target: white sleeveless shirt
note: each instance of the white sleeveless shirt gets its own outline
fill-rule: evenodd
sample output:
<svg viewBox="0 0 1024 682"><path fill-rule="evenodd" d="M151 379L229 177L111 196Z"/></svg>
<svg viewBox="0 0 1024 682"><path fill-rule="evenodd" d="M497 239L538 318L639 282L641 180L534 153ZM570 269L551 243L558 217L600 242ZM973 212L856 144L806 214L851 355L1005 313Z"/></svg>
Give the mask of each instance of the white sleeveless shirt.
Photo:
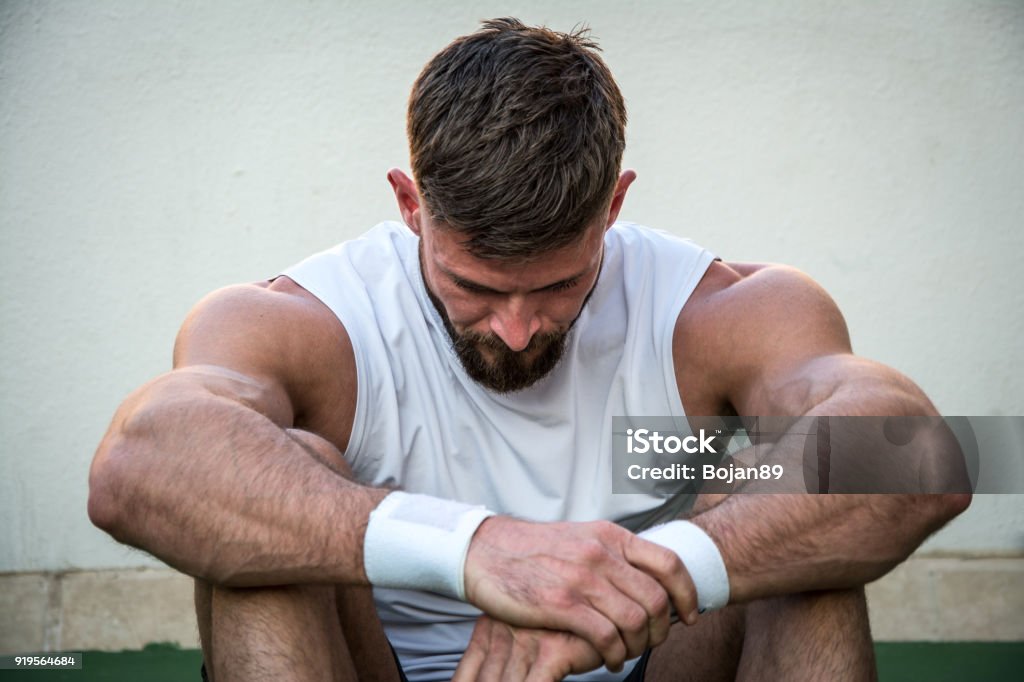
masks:
<svg viewBox="0 0 1024 682"><path fill-rule="evenodd" d="M568 338L562 362L546 377L523 391L499 395L479 385L465 374L440 318L425 292L418 255L419 239L402 223L385 222L354 240L308 258L283 273L326 304L344 325L354 348L358 385L356 410L346 458L358 480L370 485L397 486L407 491L483 505L497 512L537 521L614 520L635 531L671 517L690 500L642 494L612 494L612 416L684 415L672 357L672 338L678 314L714 258L711 253L682 238L632 224L618 223L606 232L604 260L597 285ZM478 610L468 604L430 593L375 588L378 612L410 682L449 680L467 645ZM626 676L601 670L571 679L616 680Z"/></svg>

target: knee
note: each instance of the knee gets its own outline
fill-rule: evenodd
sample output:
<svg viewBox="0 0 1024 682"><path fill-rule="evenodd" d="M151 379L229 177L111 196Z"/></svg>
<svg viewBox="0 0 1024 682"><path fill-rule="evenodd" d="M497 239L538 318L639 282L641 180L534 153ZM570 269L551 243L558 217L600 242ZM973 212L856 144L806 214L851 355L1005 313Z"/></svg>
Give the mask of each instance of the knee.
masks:
<svg viewBox="0 0 1024 682"><path fill-rule="evenodd" d="M267 642L290 641L300 633L338 633L338 616L335 604L335 587L330 585L295 584L252 588L213 586L210 593L211 642L214 650L222 649L225 641L243 640L255 637Z"/></svg>
<svg viewBox="0 0 1024 682"><path fill-rule="evenodd" d="M856 623L867 622L867 607L864 586L858 586L850 588L797 593L757 600L748 605L748 625L753 621L775 621L792 619L809 619L815 621L829 622Z"/></svg>
<svg viewBox="0 0 1024 682"><path fill-rule="evenodd" d="M293 584L255 587L232 587L221 585L209 585L209 597L211 606L215 611L220 607L250 604L308 605L317 606L326 603L333 604L335 589L333 585L308 584Z"/></svg>
<svg viewBox="0 0 1024 682"><path fill-rule="evenodd" d="M863 584L848 588L818 591L789 595L785 598L796 600L798 604L803 602L823 608L837 607L858 606L866 604L865 590Z"/></svg>
<svg viewBox="0 0 1024 682"><path fill-rule="evenodd" d="M863 585L849 588L812 591L781 595L758 600L751 604L758 604L792 606L822 606L827 607L831 605L865 603L865 593Z"/></svg>

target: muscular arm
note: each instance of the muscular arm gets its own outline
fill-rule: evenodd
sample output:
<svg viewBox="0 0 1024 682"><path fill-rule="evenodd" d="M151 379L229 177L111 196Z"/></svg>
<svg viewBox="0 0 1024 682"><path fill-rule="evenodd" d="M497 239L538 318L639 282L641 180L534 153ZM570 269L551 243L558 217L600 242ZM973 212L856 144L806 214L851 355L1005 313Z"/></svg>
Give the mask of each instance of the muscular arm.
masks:
<svg viewBox="0 0 1024 682"><path fill-rule="evenodd" d="M183 326L175 350L175 369L142 387L122 404L96 454L90 476L90 516L96 524L121 541L146 550L181 571L220 584L243 586L307 583L365 584L363 542L369 514L389 492L357 485L340 473L353 415L356 377L350 341L331 312L284 278L269 286L239 287L215 294L200 304ZM662 587L637 566L662 579L681 608L690 609L694 591L671 552L643 542L613 524L534 524L496 516L483 524L472 541L464 572L469 600L486 612L513 625L571 630L592 643L612 667L668 635L668 601Z"/></svg>
<svg viewBox="0 0 1024 682"><path fill-rule="evenodd" d="M334 447L320 442L320 453L289 435L288 428L310 418L306 409L310 396L338 399L340 416L345 414L345 401L354 399L354 372L344 363L351 350L343 329L285 279L272 285L237 287L214 294L200 304L185 323L175 348L175 369L140 388L123 403L99 447L90 472L89 514L94 523L122 542L142 548L183 572L218 583L242 586L304 582L365 583L361 546L367 517L386 492L356 485L341 475L321 453ZM319 375L342 377L338 384L323 383ZM335 435L336 444L348 434Z"/></svg>
<svg viewBox="0 0 1024 682"><path fill-rule="evenodd" d="M674 337L677 379L688 415L722 415L734 412L750 415L930 415L935 408L912 382L887 367L852 356L843 319L823 290L792 269L773 269L754 276L754 268L735 269L715 263L680 317ZM710 509L692 519L712 536L722 552L729 573L731 601L740 602L773 595L861 584L877 577L907 556L927 535L964 507L969 498L962 495L797 495L745 493L714 498ZM595 666L597 659L586 643L564 632L515 628L482 618L455 679L473 679L489 673L510 675L513 679L549 679ZM695 601L676 609L689 624L696 622ZM928 466L928 453L922 453L923 470L934 476L939 468ZM674 570L686 576L683 565L676 563Z"/></svg>
<svg viewBox="0 0 1024 682"><path fill-rule="evenodd" d="M852 355L844 321L829 296L807 277L789 268L733 269L718 263L697 292L694 306L680 316L675 338L677 378L681 387L695 386L698 400L686 406L688 414L715 414L731 409L742 415L830 416L851 415L936 415L935 408L919 388L893 369ZM970 494L796 495L743 493L731 495L694 519L718 542L729 572L732 602L786 593L853 586L875 580L907 557L923 540L969 504ZM915 465L920 475L930 477L930 488L945 482L948 489L958 489L957 472L944 466L944 444L932 439L920 439ZM869 436L855 444L867 456L878 450ZM712 377L700 368L714 368Z"/></svg>

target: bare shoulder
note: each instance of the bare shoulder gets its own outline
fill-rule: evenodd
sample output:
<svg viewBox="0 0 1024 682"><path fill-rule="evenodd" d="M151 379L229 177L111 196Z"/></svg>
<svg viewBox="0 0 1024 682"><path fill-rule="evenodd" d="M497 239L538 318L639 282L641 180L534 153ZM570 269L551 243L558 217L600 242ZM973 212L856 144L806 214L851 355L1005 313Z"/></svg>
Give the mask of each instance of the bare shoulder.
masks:
<svg viewBox="0 0 1024 682"><path fill-rule="evenodd" d="M679 318L679 324L685 326L695 323L732 325L754 322L771 326L773 321L790 326L810 313L817 324L825 323L829 325L842 322L835 303L825 290L808 275L797 269L786 265L758 263L732 263L716 261L709 268L688 301ZM829 319L816 319L819 314L825 314Z"/></svg>
<svg viewBox="0 0 1024 682"><path fill-rule="evenodd" d="M176 367L186 365L256 362L254 369L282 362L289 363L303 360L288 351L301 348L308 354L330 336L336 339L346 336L343 328L327 307L311 294L286 277L280 277L272 281L228 286L208 294L192 309L181 327L175 346L174 358Z"/></svg>
<svg viewBox="0 0 1024 682"><path fill-rule="evenodd" d="M356 390L356 373L354 355L348 334L336 316L316 297L285 276L271 281L229 286L206 295L190 312L180 330L174 348L174 371L236 373L260 387L251 407L267 414L276 422L311 429L337 440L346 440L354 409Z"/></svg>
<svg viewBox="0 0 1024 682"><path fill-rule="evenodd" d="M673 351L678 385L684 397L684 406L689 414L721 414L732 408L742 412L753 385L763 386L772 374L781 375L796 365L820 356L851 353L846 323L835 302L817 282L796 268L775 264L729 263L717 261L711 265L678 317L673 340Z"/></svg>

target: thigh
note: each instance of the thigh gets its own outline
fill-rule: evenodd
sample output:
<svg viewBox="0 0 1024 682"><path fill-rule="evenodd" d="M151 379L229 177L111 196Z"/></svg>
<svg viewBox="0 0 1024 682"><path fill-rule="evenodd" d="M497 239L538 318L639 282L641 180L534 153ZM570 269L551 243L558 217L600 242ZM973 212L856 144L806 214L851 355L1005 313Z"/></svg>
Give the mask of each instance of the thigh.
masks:
<svg viewBox="0 0 1024 682"><path fill-rule="evenodd" d="M225 680L265 678L276 673L285 675L279 679L352 680L379 682L403 682L404 678L375 611L370 588L335 587L327 585L298 585L240 589L219 587L197 580L195 593L197 615L205 664L203 674L218 682Z"/></svg>
<svg viewBox="0 0 1024 682"><path fill-rule="evenodd" d="M822 591L788 595L752 602L748 609L743 657L739 679L760 680L821 679L826 680L877 680L877 675L864 591L862 587L843 590Z"/></svg>
<svg viewBox="0 0 1024 682"><path fill-rule="evenodd" d="M645 682L677 682L688 681L713 682L719 680L735 680L742 651L745 627L745 605L736 605L701 615L693 627L680 622L672 626L669 637L664 643L653 650L646 669Z"/></svg>
<svg viewBox="0 0 1024 682"><path fill-rule="evenodd" d="M322 585L286 585L254 588L233 588L214 586L209 588L208 634L205 638L203 654L207 671L214 682L263 679L318 680L341 682L359 679L349 654L334 607L334 587Z"/></svg>
<svg viewBox="0 0 1024 682"><path fill-rule="evenodd" d="M287 671L282 679L352 679L395 682L401 679L396 660L377 616L371 588L367 586L287 585L240 589L223 587L195 580L195 607L204 659L215 682L223 682L224 677L245 679L247 675L275 670ZM310 455L339 475L351 478L352 472L340 452L329 442L316 434L298 429L286 429L287 435L304 447Z"/></svg>
<svg viewBox="0 0 1024 682"><path fill-rule="evenodd" d="M372 596L372 588L366 586L340 588L335 589L336 599L336 611L349 655L359 675L360 681L373 682L393 682L405 679L398 663L397 656L387 638L376 610L376 606Z"/></svg>

